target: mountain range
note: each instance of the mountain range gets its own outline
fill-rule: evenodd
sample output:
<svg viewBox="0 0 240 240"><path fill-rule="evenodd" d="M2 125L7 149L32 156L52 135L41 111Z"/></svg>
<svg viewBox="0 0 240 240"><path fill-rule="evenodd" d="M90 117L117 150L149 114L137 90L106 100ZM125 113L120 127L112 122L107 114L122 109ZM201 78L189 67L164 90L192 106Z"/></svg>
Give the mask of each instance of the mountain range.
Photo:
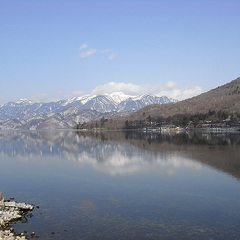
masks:
<svg viewBox="0 0 240 240"><path fill-rule="evenodd" d="M150 94L146 94L139 96L130 96L119 92L116 92L111 94L97 95L87 95L80 97L52 102L45 103L41 102L34 102L25 98L15 102L9 102L0 106L0 129L43 129L70 128L76 125L76 124L104 118L114 118L130 114L130 113L150 104L164 104L176 101L164 96L160 97Z"/></svg>

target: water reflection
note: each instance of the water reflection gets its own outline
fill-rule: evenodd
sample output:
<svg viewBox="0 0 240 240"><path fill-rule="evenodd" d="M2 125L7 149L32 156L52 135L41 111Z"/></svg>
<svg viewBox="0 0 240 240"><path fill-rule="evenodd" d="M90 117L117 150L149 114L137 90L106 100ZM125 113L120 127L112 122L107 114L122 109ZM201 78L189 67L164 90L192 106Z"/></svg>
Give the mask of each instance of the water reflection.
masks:
<svg viewBox="0 0 240 240"><path fill-rule="evenodd" d="M198 134L194 133L190 134L167 135L153 134L150 135L138 133L125 133L121 132L117 133L110 132L106 133L91 133L68 131L32 131L26 132L8 131L0 133L0 155L3 156L17 157L25 161L45 161L46 156L52 157L56 156L63 158L76 164L81 167L83 165L90 165L99 171L112 175L118 175L135 174L139 172L152 172L174 174L179 170L184 169L190 169L193 171L197 171L201 169L203 165L207 165L231 175L239 179L240 177L240 135L226 135Z"/></svg>
<svg viewBox="0 0 240 240"><path fill-rule="evenodd" d="M239 188L240 170L240 135L203 135L199 134L161 135L149 135L137 133L88 133L68 131L51 131L7 132L1 131L0 136L0 175L1 189L7 197L13 195L19 201L24 201L41 206L33 212L34 217L25 226L19 225L13 228L22 233L27 227L28 232L34 231L43 239L165 239L239 239L240 206L239 202L240 196Z"/></svg>

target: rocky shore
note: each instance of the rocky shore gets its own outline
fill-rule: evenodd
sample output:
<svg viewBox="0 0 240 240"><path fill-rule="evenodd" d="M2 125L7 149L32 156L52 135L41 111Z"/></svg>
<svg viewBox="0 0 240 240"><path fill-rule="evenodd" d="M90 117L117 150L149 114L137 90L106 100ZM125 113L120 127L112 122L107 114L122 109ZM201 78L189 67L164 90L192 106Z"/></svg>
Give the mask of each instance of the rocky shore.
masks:
<svg viewBox="0 0 240 240"><path fill-rule="evenodd" d="M11 200L5 200L2 196L2 192L0 192L0 240L12 240L17 239L21 240L23 239L27 239L25 235L23 233L19 234L15 233L13 229L14 228L9 227L9 223L19 220L29 211L33 210L34 206L30 204L24 203L19 203L15 201Z"/></svg>

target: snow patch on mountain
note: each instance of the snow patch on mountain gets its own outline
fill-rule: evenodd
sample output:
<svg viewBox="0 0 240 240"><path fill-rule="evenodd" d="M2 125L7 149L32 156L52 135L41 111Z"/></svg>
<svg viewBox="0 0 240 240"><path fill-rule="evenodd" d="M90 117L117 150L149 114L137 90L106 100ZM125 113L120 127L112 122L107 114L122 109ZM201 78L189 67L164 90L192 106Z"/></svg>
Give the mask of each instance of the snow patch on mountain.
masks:
<svg viewBox="0 0 240 240"><path fill-rule="evenodd" d="M132 97L132 96L124 94L125 93L119 92L113 92L115 93L107 94L106 95L111 97L117 104L121 103L123 101L127 100L127 99Z"/></svg>
<svg viewBox="0 0 240 240"><path fill-rule="evenodd" d="M15 103L20 104L30 104L28 105L34 104L34 102L26 98L22 98Z"/></svg>

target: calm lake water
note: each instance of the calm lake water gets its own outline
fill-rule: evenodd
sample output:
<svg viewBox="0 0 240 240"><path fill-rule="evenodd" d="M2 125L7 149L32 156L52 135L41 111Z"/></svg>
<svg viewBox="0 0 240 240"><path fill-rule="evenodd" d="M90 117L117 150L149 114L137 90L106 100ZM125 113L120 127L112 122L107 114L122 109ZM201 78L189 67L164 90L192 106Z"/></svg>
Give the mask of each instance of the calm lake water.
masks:
<svg viewBox="0 0 240 240"><path fill-rule="evenodd" d="M15 201L31 203L36 206L31 215L26 218L24 223L18 222L12 225L17 232L27 231L27 234L34 231L40 239L145 239L240 239L240 135L185 134L173 135L143 135L135 133L122 133L92 134L63 131L41 132L33 131L27 132L1 131L0 136L0 188L5 198L15 197Z"/></svg>

